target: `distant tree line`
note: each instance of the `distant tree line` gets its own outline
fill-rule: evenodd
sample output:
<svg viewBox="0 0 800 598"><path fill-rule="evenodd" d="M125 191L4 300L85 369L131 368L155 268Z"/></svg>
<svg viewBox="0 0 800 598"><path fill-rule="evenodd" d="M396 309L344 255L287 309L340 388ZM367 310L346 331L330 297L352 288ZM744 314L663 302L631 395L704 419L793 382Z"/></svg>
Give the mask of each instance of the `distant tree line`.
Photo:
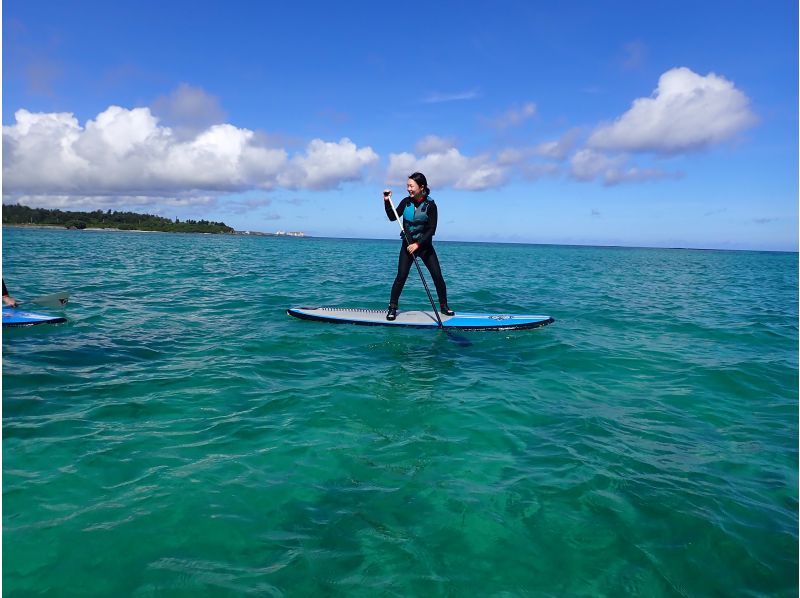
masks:
<svg viewBox="0 0 800 598"><path fill-rule="evenodd" d="M123 230L199 233L233 233L234 229L221 222L187 220L181 221L177 218L173 220L159 216L130 212L108 211L97 210L90 212L64 211L56 209L32 208L20 205L2 205L2 224L62 226L76 229L95 228L111 228Z"/></svg>

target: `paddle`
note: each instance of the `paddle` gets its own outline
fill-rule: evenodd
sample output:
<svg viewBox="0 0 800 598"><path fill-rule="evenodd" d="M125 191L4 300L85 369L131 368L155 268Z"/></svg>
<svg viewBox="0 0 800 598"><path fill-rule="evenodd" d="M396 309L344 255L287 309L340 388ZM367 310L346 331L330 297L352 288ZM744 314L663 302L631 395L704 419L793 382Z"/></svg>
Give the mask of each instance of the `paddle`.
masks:
<svg viewBox="0 0 800 598"><path fill-rule="evenodd" d="M52 308L63 307L69 301L69 292L59 292L41 296L32 299L28 302L47 307L54 307Z"/></svg>
<svg viewBox="0 0 800 598"><path fill-rule="evenodd" d="M464 337L454 334L445 328L439 314L426 281L415 254L411 253L413 260L434 312L439 328L445 332L447 336L462 346L471 346L470 341ZM391 197L387 200L392 209L401 232L401 236L405 240L406 245L410 245L397 212L392 202Z"/></svg>

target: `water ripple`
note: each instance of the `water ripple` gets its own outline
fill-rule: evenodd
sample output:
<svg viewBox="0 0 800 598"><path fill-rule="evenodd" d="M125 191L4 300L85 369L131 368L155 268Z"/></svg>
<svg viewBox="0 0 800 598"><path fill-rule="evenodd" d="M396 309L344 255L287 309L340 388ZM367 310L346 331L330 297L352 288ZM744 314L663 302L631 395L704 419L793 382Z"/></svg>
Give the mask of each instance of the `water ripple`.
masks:
<svg viewBox="0 0 800 598"><path fill-rule="evenodd" d="M3 268L25 297L68 287L73 293L66 325L3 332L4 534L9 545L2 578L11 594L55 593L81 578L86 595L238 594L283 595L617 595L794 594L798 559L797 268L796 255L442 243L439 251L456 310L539 311L556 316L556 325L535 331L466 333L472 344L463 348L437 332L321 325L287 318L285 308L304 303L384 307L394 273L396 242L6 230ZM424 306L428 298L411 278L401 299L406 306Z"/></svg>

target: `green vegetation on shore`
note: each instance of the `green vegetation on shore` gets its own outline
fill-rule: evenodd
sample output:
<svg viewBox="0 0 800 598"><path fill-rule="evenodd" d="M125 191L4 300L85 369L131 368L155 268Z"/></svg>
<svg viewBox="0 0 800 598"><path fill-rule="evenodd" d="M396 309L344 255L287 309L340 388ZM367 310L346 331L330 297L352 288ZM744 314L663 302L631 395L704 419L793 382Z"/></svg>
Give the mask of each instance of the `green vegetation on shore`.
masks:
<svg viewBox="0 0 800 598"><path fill-rule="evenodd" d="M221 222L211 222L204 220L172 220L158 216L131 212L107 211L98 210L91 212L65 211L54 209L35 208L19 205L4 205L2 207L2 223L6 225L63 226L67 228L83 229L88 228L104 228L126 230L196 233L233 233L234 229Z"/></svg>

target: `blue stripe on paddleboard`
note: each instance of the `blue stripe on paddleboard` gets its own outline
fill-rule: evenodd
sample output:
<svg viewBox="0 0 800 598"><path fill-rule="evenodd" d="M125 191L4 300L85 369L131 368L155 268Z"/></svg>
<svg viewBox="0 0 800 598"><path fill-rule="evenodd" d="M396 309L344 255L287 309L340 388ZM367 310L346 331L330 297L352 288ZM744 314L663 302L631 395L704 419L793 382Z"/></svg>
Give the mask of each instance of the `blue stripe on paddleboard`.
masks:
<svg viewBox="0 0 800 598"><path fill-rule="evenodd" d="M63 317L30 312L16 308L8 307L3 307L2 311L3 317L3 326L26 326L39 324L56 323L61 323L67 320Z"/></svg>

